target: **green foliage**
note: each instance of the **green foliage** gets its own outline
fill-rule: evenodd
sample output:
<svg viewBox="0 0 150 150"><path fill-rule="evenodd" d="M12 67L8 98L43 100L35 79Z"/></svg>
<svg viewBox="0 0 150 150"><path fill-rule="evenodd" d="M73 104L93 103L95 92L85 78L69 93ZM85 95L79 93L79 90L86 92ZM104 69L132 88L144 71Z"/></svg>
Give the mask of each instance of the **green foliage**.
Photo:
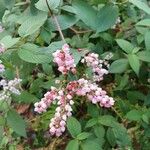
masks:
<svg viewBox="0 0 150 150"><path fill-rule="evenodd" d="M149 127L150 121L150 69L149 71L150 61L150 4L148 0L118 0L114 1L102 0L47 0L49 9L45 0L32 0L28 1L14 0L0 0L0 27L2 26L4 31L0 31L0 44L4 45L5 51L0 54L0 58L5 66L6 70L4 74L0 74L0 77L9 80L19 77L22 81L19 87L21 94L16 96L12 93L10 101L0 101L0 149L9 150L14 150L21 146L26 150L37 149L44 147L48 148L52 147L57 150L86 150L135 149L148 150L150 143L150 131ZM65 133L59 138L53 139L47 135L47 130L50 120L54 115L56 106L51 106L41 115L37 115L34 111L34 103L40 100L46 91L50 90L51 86L58 88L65 86L67 82L75 80L81 77L90 78L93 76L91 68L87 68L80 62L81 58L90 52L94 52L98 53L101 59L106 58L104 68L109 62L109 75L105 76L103 81L99 83L99 86L106 90L108 94L114 98L115 102L113 108L106 109L97 105L90 104L84 97L74 97L73 114L75 117L69 117L67 121L67 128ZM60 28L65 38L66 43L70 45L77 69L76 76L69 72L68 77L59 74L58 67L53 61L52 53L61 48L64 42L59 34ZM107 60L107 55L111 53L114 56ZM60 80L60 84L55 84L55 80ZM58 22L59 28L55 20L55 16ZM2 89L0 90L1 95Z"/></svg>
<svg viewBox="0 0 150 150"><path fill-rule="evenodd" d="M26 124L24 120L22 118L17 112L13 110L9 110L7 116L7 123L13 130L15 132L19 135L25 137L26 137L26 132L25 127L26 129Z"/></svg>

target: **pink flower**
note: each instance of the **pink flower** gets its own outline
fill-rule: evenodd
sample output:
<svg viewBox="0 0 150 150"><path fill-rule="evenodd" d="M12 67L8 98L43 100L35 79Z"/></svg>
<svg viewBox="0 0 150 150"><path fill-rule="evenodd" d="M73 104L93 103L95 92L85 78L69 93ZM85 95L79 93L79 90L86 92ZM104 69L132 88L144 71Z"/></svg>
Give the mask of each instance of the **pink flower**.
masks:
<svg viewBox="0 0 150 150"><path fill-rule="evenodd" d="M61 50L57 50L57 51L53 53L54 61L58 66L58 70L61 72L63 73L61 74L67 74L70 70L72 73L76 73L75 65L76 66L74 63L74 59L71 53L70 54L70 49L68 45L66 44L63 45Z"/></svg>

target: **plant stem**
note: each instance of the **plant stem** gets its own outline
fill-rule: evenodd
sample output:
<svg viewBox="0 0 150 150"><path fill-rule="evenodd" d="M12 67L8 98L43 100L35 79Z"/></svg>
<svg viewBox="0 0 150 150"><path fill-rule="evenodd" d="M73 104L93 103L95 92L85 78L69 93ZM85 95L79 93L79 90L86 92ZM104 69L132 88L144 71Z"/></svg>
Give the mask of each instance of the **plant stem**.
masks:
<svg viewBox="0 0 150 150"><path fill-rule="evenodd" d="M50 7L48 3L48 0L46 0L46 3L49 10L49 12L52 17L53 18L56 25L57 29L59 32L61 38L64 43L66 43L65 39L60 26L57 18L54 14L52 14Z"/></svg>

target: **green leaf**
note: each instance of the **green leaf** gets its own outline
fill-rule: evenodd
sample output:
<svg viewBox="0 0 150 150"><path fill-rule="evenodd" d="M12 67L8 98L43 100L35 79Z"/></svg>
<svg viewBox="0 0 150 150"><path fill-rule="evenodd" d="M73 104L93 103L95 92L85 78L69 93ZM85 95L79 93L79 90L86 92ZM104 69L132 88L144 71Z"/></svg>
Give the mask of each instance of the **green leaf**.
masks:
<svg viewBox="0 0 150 150"><path fill-rule="evenodd" d="M116 40L118 45L122 48L122 50L126 52L127 54L132 53L132 52L134 48L134 46L129 42L125 40L121 39L118 39Z"/></svg>
<svg viewBox="0 0 150 150"><path fill-rule="evenodd" d="M78 17L77 17L73 15L69 15L65 14L66 15L62 15L56 16L58 21L60 25L61 30L63 30L67 29L72 26L79 20ZM57 31L58 30L56 26L55 22L53 18L49 18L51 19L48 19L47 26L51 31Z"/></svg>
<svg viewBox="0 0 150 150"><path fill-rule="evenodd" d="M25 137L26 137L26 129L25 131L26 125L24 124L26 124L24 120L22 118L17 112L13 110L9 110L7 114L7 123L14 131L15 132L19 135Z"/></svg>
<svg viewBox="0 0 150 150"><path fill-rule="evenodd" d="M42 1L44 0L39 0L35 5L37 9L48 12L48 10L49 12L48 7L46 3L46 0ZM48 4L51 9L51 10L55 10L60 4L61 0L47 0L48 2Z"/></svg>
<svg viewBox="0 0 150 150"><path fill-rule="evenodd" d="M108 141L113 148L116 144L116 140L113 130L112 132L112 128L108 128L106 135L106 136L108 140Z"/></svg>
<svg viewBox="0 0 150 150"><path fill-rule="evenodd" d="M81 133L77 136L78 141L79 140L84 140L88 138L91 134L92 133L87 132L83 132Z"/></svg>
<svg viewBox="0 0 150 150"><path fill-rule="evenodd" d="M146 50L149 50L150 52L150 29L147 33L146 31L145 38L145 42Z"/></svg>
<svg viewBox="0 0 150 150"><path fill-rule="evenodd" d="M104 116L99 117L99 121L98 122L102 125L106 126L113 127L115 122L116 122L114 118L112 116L108 115L104 115Z"/></svg>
<svg viewBox="0 0 150 150"><path fill-rule="evenodd" d="M26 91L23 91L23 93L22 91L20 95L15 95L13 96L15 101L23 103L31 104L30 103L38 101L38 98L34 95L33 95Z"/></svg>
<svg viewBox="0 0 150 150"><path fill-rule="evenodd" d="M36 47L31 44L27 44L23 46L18 52L19 57L23 60L30 63L36 63L40 64L45 63L49 63L51 60L50 56L49 55L49 54L44 51L42 51Z"/></svg>
<svg viewBox="0 0 150 150"><path fill-rule="evenodd" d="M112 73L123 73L125 70L126 72L126 70L128 66L128 60L126 59L120 59L115 61L111 64L111 65L109 69L109 72Z"/></svg>
<svg viewBox="0 0 150 150"><path fill-rule="evenodd" d="M73 140L69 141L69 142L65 150L79 150L79 144L78 140L74 139L76 140Z"/></svg>
<svg viewBox="0 0 150 150"><path fill-rule="evenodd" d="M150 52L148 51L141 51L137 53L138 58L143 61L150 62Z"/></svg>
<svg viewBox="0 0 150 150"><path fill-rule="evenodd" d="M95 117L99 116L99 108L96 106L90 103L88 105L88 110L87 111L89 112L87 112L90 116Z"/></svg>
<svg viewBox="0 0 150 150"><path fill-rule="evenodd" d="M76 119L72 117L70 117L69 119L68 117L67 124L67 128L72 136L72 137L76 138L74 137L78 137L76 136L81 133L81 127L80 122Z"/></svg>
<svg viewBox="0 0 150 150"><path fill-rule="evenodd" d="M118 123L116 123L114 127L113 126L112 130L116 139L116 141L119 147L123 149L131 146L131 140L129 136L125 127Z"/></svg>
<svg viewBox="0 0 150 150"><path fill-rule="evenodd" d="M135 25L142 26L148 26L149 28L150 24L150 19L145 19L140 21Z"/></svg>
<svg viewBox="0 0 150 150"><path fill-rule="evenodd" d="M150 14L150 8L147 3L146 5L146 2L142 2L141 0L129 0L129 2L130 2L136 6L140 9L149 14Z"/></svg>
<svg viewBox="0 0 150 150"><path fill-rule="evenodd" d="M97 15L96 22L96 28L97 32L100 32L105 31L110 28L115 24L119 14L118 7L114 5L107 5L105 6L101 9L100 10Z"/></svg>
<svg viewBox="0 0 150 150"><path fill-rule="evenodd" d="M82 142L82 146L81 144L83 150L103 150L101 148L98 140L93 140L95 139L91 140L88 140L83 143Z"/></svg>
<svg viewBox="0 0 150 150"><path fill-rule="evenodd" d="M142 112L138 110L134 110L136 109L130 111L126 114L126 118L132 121L140 121L142 117Z"/></svg>
<svg viewBox="0 0 150 150"><path fill-rule="evenodd" d="M19 26L18 32L21 37L25 37L29 35L31 35L37 31L45 22L47 18L47 13L40 11L36 11L36 14L33 14L29 11L25 17L23 16L21 16L25 18L24 19L18 22L22 22L20 28Z"/></svg>
<svg viewBox="0 0 150 150"><path fill-rule="evenodd" d="M13 46L18 42L20 38L13 38L9 35L5 36L5 37L1 39L0 43L3 43L7 49L8 48L9 48Z"/></svg>
<svg viewBox="0 0 150 150"><path fill-rule="evenodd" d="M88 128L93 126L97 124L98 123L98 119L97 118L93 118L91 119L87 122L85 127Z"/></svg>
<svg viewBox="0 0 150 150"><path fill-rule="evenodd" d="M73 8L74 8L76 13L78 17L79 18L88 26L92 28L92 29L96 29L96 25L95 21L96 23L96 18L97 12L89 5L87 4L89 3L82 1L84 0L74 0L72 4Z"/></svg>
<svg viewBox="0 0 150 150"><path fill-rule="evenodd" d="M0 0L0 21L1 21L3 16L6 9L5 4L3 0Z"/></svg>
<svg viewBox="0 0 150 150"><path fill-rule="evenodd" d="M105 136L105 130L103 126L99 125L98 127L98 125L94 127L94 132L97 137L101 139L102 138Z"/></svg>
<svg viewBox="0 0 150 150"><path fill-rule="evenodd" d="M131 67L138 76L139 74L140 66L140 62L138 57L136 56L138 55L133 54L129 54L128 57L129 63Z"/></svg>
<svg viewBox="0 0 150 150"><path fill-rule="evenodd" d="M12 9L13 5L14 7L15 1L16 0L3 0L5 4L5 7L8 9Z"/></svg>

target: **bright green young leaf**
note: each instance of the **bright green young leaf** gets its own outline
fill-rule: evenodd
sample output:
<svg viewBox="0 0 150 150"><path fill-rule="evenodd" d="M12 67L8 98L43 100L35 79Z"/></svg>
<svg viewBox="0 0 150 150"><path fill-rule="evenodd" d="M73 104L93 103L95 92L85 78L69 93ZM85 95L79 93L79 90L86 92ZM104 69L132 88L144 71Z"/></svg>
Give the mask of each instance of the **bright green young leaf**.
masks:
<svg viewBox="0 0 150 150"><path fill-rule="evenodd" d="M109 69L109 72L112 73L123 73L125 70L126 72L126 70L128 66L128 64L129 64L127 59L121 59L114 61L111 65Z"/></svg>
<svg viewBox="0 0 150 150"><path fill-rule="evenodd" d="M118 7L113 5L107 5L105 6L101 9L100 10L97 15L96 22L96 30L97 32L101 32L105 31L110 28L115 24L119 14Z"/></svg>
<svg viewBox="0 0 150 150"><path fill-rule="evenodd" d="M79 150L79 144L78 140L74 139L76 140L73 140L69 141L69 142L65 150Z"/></svg>
<svg viewBox="0 0 150 150"><path fill-rule="evenodd" d="M149 14L150 14L150 8L147 3L146 5L146 2L142 2L141 0L129 0L129 1L140 9Z"/></svg>
<svg viewBox="0 0 150 150"><path fill-rule="evenodd" d="M145 42L146 50L149 50L150 52L150 29L147 33L146 31L145 38Z"/></svg>
<svg viewBox="0 0 150 150"><path fill-rule="evenodd" d="M140 121L142 117L142 112L138 110L134 110L136 109L130 111L126 114L126 118L132 121Z"/></svg>
<svg viewBox="0 0 150 150"><path fill-rule="evenodd" d="M73 15L69 15L65 14L66 15L62 15L56 16L60 25L61 30L64 30L72 26L78 21L78 17L77 17ZM55 23L53 18L49 18L51 19L48 19L47 26L51 31L57 31L58 30Z"/></svg>
<svg viewBox="0 0 150 150"><path fill-rule="evenodd" d="M116 40L118 45L122 48L122 50L129 54L130 52L131 54L134 48L134 46L129 42L125 40L121 39L118 39Z"/></svg>
<svg viewBox="0 0 150 150"><path fill-rule="evenodd" d="M69 117L71 118L68 118L67 123L67 128L72 136L72 137L76 138L74 137L78 137L76 136L79 135L81 132L81 126L79 121L73 117Z"/></svg>
<svg viewBox="0 0 150 150"><path fill-rule="evenodd" d="M129 54L128 57L129 63L131 67L138 76L139 74L140 66L140 62L138 56L134 54Z"/></svg>
<svg viewBox="0 0 150 150"><path fill-rule="evenodd" d="M14 131L15 132L19 135L25 137L26 137L26 132L25 127L26 129L26 124L24 120L22 118L17 112L13 110L9 110L8 114L7 115L7 123Z"/></svg>
<svg viewBox="0 0 150 150"><path fill-rule="evenodd" d="M19 40L21 38L13 38L9 35L7 36L5 36L5 37L1 39L0 43L3 43L7 49L8 48L9 48L16 44Z"/></svg>
<svg viewBox="0 0 150 150"><path fill-rule="evenodd" d="M150 52L148 51L141 51L137 53L138 58L143 61L150 62Z"/></svg>

